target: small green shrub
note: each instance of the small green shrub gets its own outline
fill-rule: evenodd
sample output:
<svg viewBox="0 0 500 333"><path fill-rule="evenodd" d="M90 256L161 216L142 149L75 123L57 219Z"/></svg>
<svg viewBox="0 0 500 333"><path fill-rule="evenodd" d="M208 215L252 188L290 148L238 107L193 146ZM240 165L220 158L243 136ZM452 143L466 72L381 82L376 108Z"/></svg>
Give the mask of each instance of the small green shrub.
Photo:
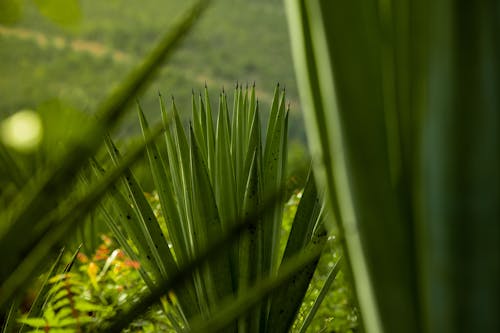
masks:
<svg viewBox="0 0 500 333"><path fill-rule="evenodd" d="M49 279L50 290L44 301L42 316L38 317L23 317L18 321L36 332L93 332L120 311L126 309L127 305L137 300L147 287L139 274L140 263L132 260L120 249L112 238L102 235L102 242L93 255L88 256L81 252L77 254L77 259L72 266L72 271L55 275ZM142 331L147 332L170 331L174 329L160 306L155 306L143 316L134 321L127 331ZM162 298L162 303L167 302L166 298Z"/></svg>

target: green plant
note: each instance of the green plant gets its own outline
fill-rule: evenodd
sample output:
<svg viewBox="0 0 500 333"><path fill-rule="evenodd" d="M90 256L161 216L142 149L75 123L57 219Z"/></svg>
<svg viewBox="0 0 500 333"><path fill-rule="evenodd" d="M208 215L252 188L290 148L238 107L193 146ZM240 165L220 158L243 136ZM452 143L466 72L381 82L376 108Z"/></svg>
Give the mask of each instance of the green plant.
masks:
<svg viewBox="0 0 500 333"><path fill-rule="evenodd" d="M147 287L138 270L140 263L127 257L121 249L117 248L114 241L109 237L101 235L102 242L91 257L79 252L71 273L74 281L79 281L84 295L84 301L89 302L98 310L105 309L106 311L94 311L90 313L91 319L81 325L82 331L92 331L96 326L105 322L115 315L117 310L126 308L126 304L135 301ZM306 294L300 310L290 332L303 332L308 328L308 332L328 331L343 332L356 332L358 327L357 312L353 305L352 297L349 288L341 274L336 277L339 267L339 248L335 243L329 242L319 262ZM177 301L174 295L170 292L168 296L162 297L161 302L152 308L146 313L132 322L126 331L136 332L181 331L178 323L182 321L181 317L172 315L172 307ZM286 239L290 231L299 202L303 191L298 191L290 198L285 207L280 249L280 257L283 253L286 245ZM161 225L163 219L158 194L153 192L150 196L146 193L147 198ZM47 325L45 310L42 317L33 316L30 311L30 322L34 324L45 323L43 328L52 332L56 327L52 325ZM319 311L311 311L311 308L320 306Z"/></svg>
<svg viewBox="0 0 500 333"><path fill-rule="evenodd" d="M205 99L193 97L193 116L187 136L174 102L169 115L161 97L162 115L167 129L164 142L148 145L147 150L152 174L158 193L164 225L160 224L136 180L130 171L126 171L122 183L122 189L114 189L110 198L116 208L115 215L106 211L107 221L120 243L137 260L144 264L143 276L152 291L156 280L173 276L181 268L205 252L213 241L259 210L266 208L265 213L244 226L244 234L240 235L234 245L196 269L175 292L185 320L182 326L189 327L190 323L209 318L229 299L247 294L262 279L275 276L279 269L281 261L285 262L298 253L322 250L327 235L321 221L321 204L310 176L295 216L283 257L279 256L279 248L284 199L288 117L283 94L276 87L265 139L261 138L260 112L253 87L244 89L240 86L235 89L233 109L230 115L226 94L220 94L216 125L213 124L212 108L205 88ZM229 317L224 325L230 331L259 331L281 332L290 329L317 264L315 260L293 276L293 284L287 283L274 291L270 297L233 323ZM107 140L108 150L114 163L120 163L120 156L112 141ZM149 127L140 107L139 116L145 139L149 136ZM276 203L270 206L266 201L273 196ZM128 243L128 236L134 241L132 247ZM103 173L96 164L97 175ZM168 119L173 119L173 125L169 125ZM158 149L161 143L166 149Z"/></svg>
<svg viewBox="0 0 500 333"><path fill-rule="evenodd" d="M20 322L36 329L35 332L82 332L82 328L95 321L94 317L88 313L95 312L103 313L110 312L112 308L101 306L87 301L84 296L85 286L78 276L70 273L69 273L54 276L49 282L53 286L50 290L46 305L44 306L42 318L29 318L21 319Z"/></svg>
<svg viewBox="0 0 500 333"><path fill-rule="evenodd" d="M317 263L327 235L320 218L322 207L310 175L282 259L278 255L279 238L283 199L288 114L283 96L276 90L268 126L266 142L262 142L258 107L253 91L236 90L231 121L225 93L221 94L217 130L214 129L208 100L193 104L193 125L186 136L174 105L171 118L163 109L164 124L149 129L141 112L141 119L145 138L144 143L134 146L121 158L109 139L107 143L114 165L101 177L98 164L94 163L99 178L81 181L89 158L95 155L102 143L104 135L111 130L135 95L144 87L160 64L190 27L208 2L198 0L170 33L166 34L138 68L99 106L95 115L99 121L87 121L71 128L75 131L33 178L23 173L14 154L2 145L2 166L13 179L20 175L21 183L13 182L13 200L1 199L7 205L0 214L0 252L9 253L0 267L0 309L4 313L31 279L45 266L50 255L66 241L66 237L101 201L106 194L121 220L112 218L115 211L103 211L120 244L134 260L140 259L139 273L149 288L148 292L96 330L113 332L121 330L169 292L174 291L168 311L177 309L191 331L196 332L237 329L243 331L286 331L292 324ZM129 167L140 158L145 149L147 151L165 215L169 244L140 187L133 178ZM161 156L154 141L170 124L172 118L174 130L165 132L167 155ZM54 309L55 305L48 306L45 319L63 326ZM55 290L67 300L74 296L58 286ZM66 276L63 280L71 288L79 284ZM124 190L115 184L122 177Z"/></svg>
<svg viewBox="0 0 500 333"><path fill-rule="evenodd" d="M498 3L491 1L469 3L448 1L358 1L286 0L296 70L306 117L307 129L319 183L326 186L328 206L345 242L365 330L369 332L494 332L500 330L500 298L487 295L497 294L500 277L500 235L498 125L500 48L496 37L499 19Z"/></svg>
<svg viewBox="0 0 500 333"><path fill-rule="evenodd" d="M137 299L146 287L138 271L140 264L127 257L121 249L117 248L114 241L109 237L101 235L102 242L92 256L87 256L79 249L71 262L63 272L59 274L49 275L48 290L40 296L43 303L38 312L32 310L18 321L26 325L19 332L28 331L28 326L41 332L91 332L125 308ZM166 331L174 329L160 307L156 306L142 317L137 319L131 324L130 331L143 331L147 332ZM38 306L34 303L31 308ZM162 304L167 301L162 300Z"/></svg>
<svg viewBox="0 0 500 333"><path fill-rule="evenodd" d="M92 331L99 325L103 324L119 311L127 307L127 304L134 302L147 287L139 272L140 263L127 257L121 249L117 248L114 240L101 234L101 243L92 256L87 256L79 249L71 262L62 273L48 276L52 282L47 286L56 285L44 296L39 296L44 303L39 312L30 311L29 315L20 320L29 326L51 332L64 328L71 332L79 330L85 332ZM358 326L356 320L349 312L349 297L346 293L346 286L341 277L335 279L334 285L330 289L330 283L324 282L329 274L331 279L335 277L339 267L338 263L339 255L337 249L331 248L323 254L313 277L299 315L292 331L296 332L302 324L312 304L316 302L318 295L331 289L323 307L310 325L312 332L329 329L341 332L350 332ZM172 314L171 307L178 301L171 293L161 299L161 303L155 306L142 316L132 322L127 331L136 332L179 331L181 318ZM302 195L301 191L294 194L285 206L280 249L280 258L286 246L286 239L290 231ZM145 194L156 217L162 223L161 205L157 193L151 195ZM336 268L332 271L330 266L336 264ZM85 313L81 314L81 309L87 309ZM55 297L61 291L59 298ZM71 295L68 291L70 285ZM61 284L62 279L65 283Z"/></svg>

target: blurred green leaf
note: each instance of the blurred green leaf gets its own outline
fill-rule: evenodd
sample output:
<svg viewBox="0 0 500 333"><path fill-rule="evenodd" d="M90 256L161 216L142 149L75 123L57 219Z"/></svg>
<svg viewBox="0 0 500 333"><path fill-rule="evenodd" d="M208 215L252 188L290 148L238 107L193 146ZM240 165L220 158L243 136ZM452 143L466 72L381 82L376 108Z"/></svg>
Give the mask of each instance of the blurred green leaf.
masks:
<svg viewBox="0 0 500 333"><path fill-rule="evenodd" d="M497 292L500 275L500 242L499 175L498 124L500 52L497 33L500 11L496 1L466 2L442 1L367 1L287 0L290 33L295 64L318 183L326 186L329 209L345 242L347 263L352 271L365 330L369 332L434 332L480 331L497 332L500 328L500 298L487 296Z"/></svg>
<svg viewBox="0 0 500 333"><path fill-rule="evenodd" d="M82 131L89 126L91 122L91 117L87 114L76 108L72 105L60 99L52 99L39 104L36 109L42 120L44 130L42 144L44 157L55 160L65 153L69 143L77 140L86 134Z"/></svg>
<svg viewBox="0 0 500 333"><path fill-rule="evenodd" d="M58 243L62 241L72 228L95 207L117 179L129 166L139 159L145 148L144 146L137 147L125 161L109 175L86 191L84 195L75 199L76 194L72 193L73 187L77 182L79 175L89 158L93 156L101 145L106 132L111 130L134 97L150 80L166 56L170 54L181 39L192 26L201 12L208 5L209 1L196 1L163 37L143 61L97 108L96 115L99 119L88 124L82 124L83 134L68 143L67 153L59 157L56 163L41 169L7 206L0 213L0 249L10 255L5 257L0 268L0 307L3 312L5 307L33 275ZM162 132L163 128L157 127L152 132L151 140Z"/></svg>
<svg viewBox="0 0 500 333"><path fill-rule="evenodd" d="M0 24L4 24L8 25L13 24L20 20L22 16L24 4L24 0L0 0Z"/></svg>
<svg viewBox="0 0 500 333"><path fill-rule="evenodd" d="M327 296L328 291L340 270L340 266L342 261L342 256L333 266L329 272L325 281L322 287L309 312L306 317L303 321L301 326L299 329L299 333L305 333L312 321L320 306L323 301Z"/></svg>
<svg viewBox="0 0 500 333"><path fill-rule="evenodd" d="M82 14L80 2L79 0L32 0L38 8L41 14L56 23L63 26L69 26L77 24L81 20Z"/></svg>

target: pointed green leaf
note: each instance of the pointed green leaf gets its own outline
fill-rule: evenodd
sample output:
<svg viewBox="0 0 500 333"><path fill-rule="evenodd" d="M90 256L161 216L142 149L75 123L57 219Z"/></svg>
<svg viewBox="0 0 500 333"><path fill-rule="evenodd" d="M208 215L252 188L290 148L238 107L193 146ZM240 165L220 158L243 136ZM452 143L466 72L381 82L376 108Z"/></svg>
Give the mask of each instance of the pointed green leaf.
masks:
<svg viewBox="0 0 500 333"><path fill-rule="evenodd" d="M181 226L181 222L178 210L176 204L176 200L173 192L171 180L166 171L167 169L155 144L150 144L147 148L147 153L152 174L155 185L158 192L160 203L169 234L173 244L173 248L176 255L178 264L181 265L185 263L188 258L188 254L186 251L186 244ZM146 138L149 133L149 127L141 108L139 107L139 116L142 132Z"/></svg>
<svg viewBox="0 0 500 333"><path fill-rule="evenodd" d="M212 182L214 184L215 176L215 133L213 121L213 116L207 87L205 84L204 98L205 96L205 106L206 110L205 125L204 127L206 131L207 145L207 165Z"/></svg>
<svg viewBox="0 0 500 333"><path fill-rule="evenodd" d="M54 274L57 270L59 266L65 249L61 249L59 253L54 262L50 268L46 273L46 276L42 283L35 299L31 305L30 309L25 318L32 318L41 316L42 311L46 304L49 293L50 286L48 282L49 280ZM22 326L18 332L25 332L26 328Z"/></svg>
<svg viewBox="0 0 500 333"><path fill-rule="evenodd" d="M294 278L298 272L302 271L306 267L319 259L320 253L320 249L316 248L309 251L305 252L298 255L281 267L277 276L271 276L267 277L256 285L251 290L241 295L235 300L230 300L213 315L210 320L203 319L199 319L192 323L189 332L193 333L216 332L223 329L229 325L234 321L260 302L277 288Z"/></svg>
<svg viewBox="0 0 500 333"><path fill-rule="evenodd" d="M300 202L293 222L292 227L282 261L282 265L299 253L307 251L312 247L322 248L326 242L327 234L321 219L321 215L322 205L318 195L312 173L310 173ZM306 292L316 268L317 262L312 262L294 277L290 284L281 286L271 297L271 306L269 314L268 327L268 332L288 332L301 305Z"/></svg>
<svg viewBox="0 0 500 333"><path fill-rule="evenodd" d="M193 202L198 203L193 208L193 213L199 253L206 250L209 244L221 234L222 228L214 193L209 178L205 163L202 157L193 133L191 130L191 168L193 183L192 196L193 194ZM214 259L210 260L205 268L207 282L206 287L212 289L207 291L208 295L212 294L214 298L211 301L212 308L216 308L221 299L232 294L233 290L233 284L231 276L229 256L226 254Z"/></svg>
<svg viewBox="0 0 500 333"><path fill-rule="evenodd" d="M175 269L176 264L171 253L164 235L152 210L140 186L130 170L126 170L123 177L122 182L127 191L134 214L127 214L126 219L131 223L138 224L151 254L147 256L148 261L154 261L162 275L168 275L168 270ZM105 141L109 152L113 157L115 165L121 160L117 149L109 138ZM137 222L133 220L135 215Z"/></svg>
<svg viewBox="0 0 500 333"><path fill-rule="evenodd" d="M314 303L301 325L298 333L305 333L312 321L316 313L323 301L326 297L330 288L338 274L340 270L342 261L342 257L340 257L330 270L324 283L320 290L319 294L314 301Z"/></svg>
<svg viewBox="0 0 500 333"><path fill-rule="evenodd" d="M247 225L247 232L239 239L239 277L238 290L239 294L247 292L261 277L262 273L261 269L262 267L262 224L259 220ZM261 191L260 176L260 160L258 157L258 149L256 148L253 155L252 161L246 183L245 193L243 205L244 209L244 218L248 217L251 213L258 210L262 200L260 197ZM260 322L261 308L258 306L239 320L238 324L240 331L258 332L260 327Z"/></svg>
<svg viewBox="0 0 500 333"><path fill-rule="evenodd" d="M274 121L275 125L273 130L266 134L266 151L264 152L263 171L264 193L275 193L283 188L286 173L285 166L286 166L288 113L285 109L284 103L284 93L279 107L275 115L276 119ZM272 213L264 223L264 252L268 254L264 259L264 270L273 272L277 269L278 257L277 245L279 244L279 234L281 226L282 216L282 209L280 205L279 208L274 209ZM280 203L284 202L283 196ZM272 118L268 121L272 122Z"/></svg>
<svg viewBox="0 0 500 333"><path fill-rule="evenodd" d="M237 215L237 209L235 187L235 175L232 162L230 147L229 119L225 95L222 94L219 101L219 110L216 133L216 152L215 150L216 158L216 173L215 190L217 198L217 202L225 203L219 207L221 215L222 226L227 229L230 222L234 221Z"/></svg>
<svg viewBox="0 0 500 333"><path fill-rule="evenodd" d="M205 160L207 159L207 153L206 149L207 145L206 138L206 131L204 131L202 126L204 126L206 116L205 115L205 111L202 99L200 94L197 105L193 91L192 96L192 121L194 129L194 133L197 141L199 145L200 151L202 155Z"/></svg>

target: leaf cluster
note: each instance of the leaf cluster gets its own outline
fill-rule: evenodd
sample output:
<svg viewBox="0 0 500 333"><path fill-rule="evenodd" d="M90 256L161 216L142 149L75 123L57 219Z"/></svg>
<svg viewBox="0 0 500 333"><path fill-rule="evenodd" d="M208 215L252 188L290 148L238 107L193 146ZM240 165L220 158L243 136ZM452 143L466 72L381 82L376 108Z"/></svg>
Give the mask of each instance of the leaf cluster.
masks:
<svg viewBox="0 0 500 333"><path fill-rule="evenodd" d="M180 308L174 309L171 315L186 319L177 324L180 328L199 325L202 318L208 318L235 297L243 297L261 280L275 276L280 271L281 263L303 252L310 253L321 250L326 240L326 234L321 219L321 202L310 175L301 203L298 207L283 256L279 253L286 181L287 123L288 119L284 96L276 87L266 131L261 130L260 112L254 88L235 88L232 111L225 92L221 92L217 113L213 114L208 92L192 99L192 119L187 134L174 101L168 111L160 95L161 112L166 130L162 142L147 144L147 154L162 214L155 214L139 184L130 170L125 170L120 186L112 188L108 197L112 208L103 207L103 213L109 226L126 252L135 260L142 263L141 273L154 298L158 281L174 277L188 264L205 253L220 236L240 227L242 235L233 235L232 245L224 244L218 257L210 258L186 277L175 293ZM218 326L232 330L255 330L286 331L293 322L318 260L314 261L291 275L292 282L274 291L269 299L256 305L244 318L228 317ZM116 166L120 164L121 154L109 138L106 142L110 158ZM145 138L150 137L150 128L139 106L139 117ZM97 177L105 176L105 171L95 161L94 168Z"/></svg>

